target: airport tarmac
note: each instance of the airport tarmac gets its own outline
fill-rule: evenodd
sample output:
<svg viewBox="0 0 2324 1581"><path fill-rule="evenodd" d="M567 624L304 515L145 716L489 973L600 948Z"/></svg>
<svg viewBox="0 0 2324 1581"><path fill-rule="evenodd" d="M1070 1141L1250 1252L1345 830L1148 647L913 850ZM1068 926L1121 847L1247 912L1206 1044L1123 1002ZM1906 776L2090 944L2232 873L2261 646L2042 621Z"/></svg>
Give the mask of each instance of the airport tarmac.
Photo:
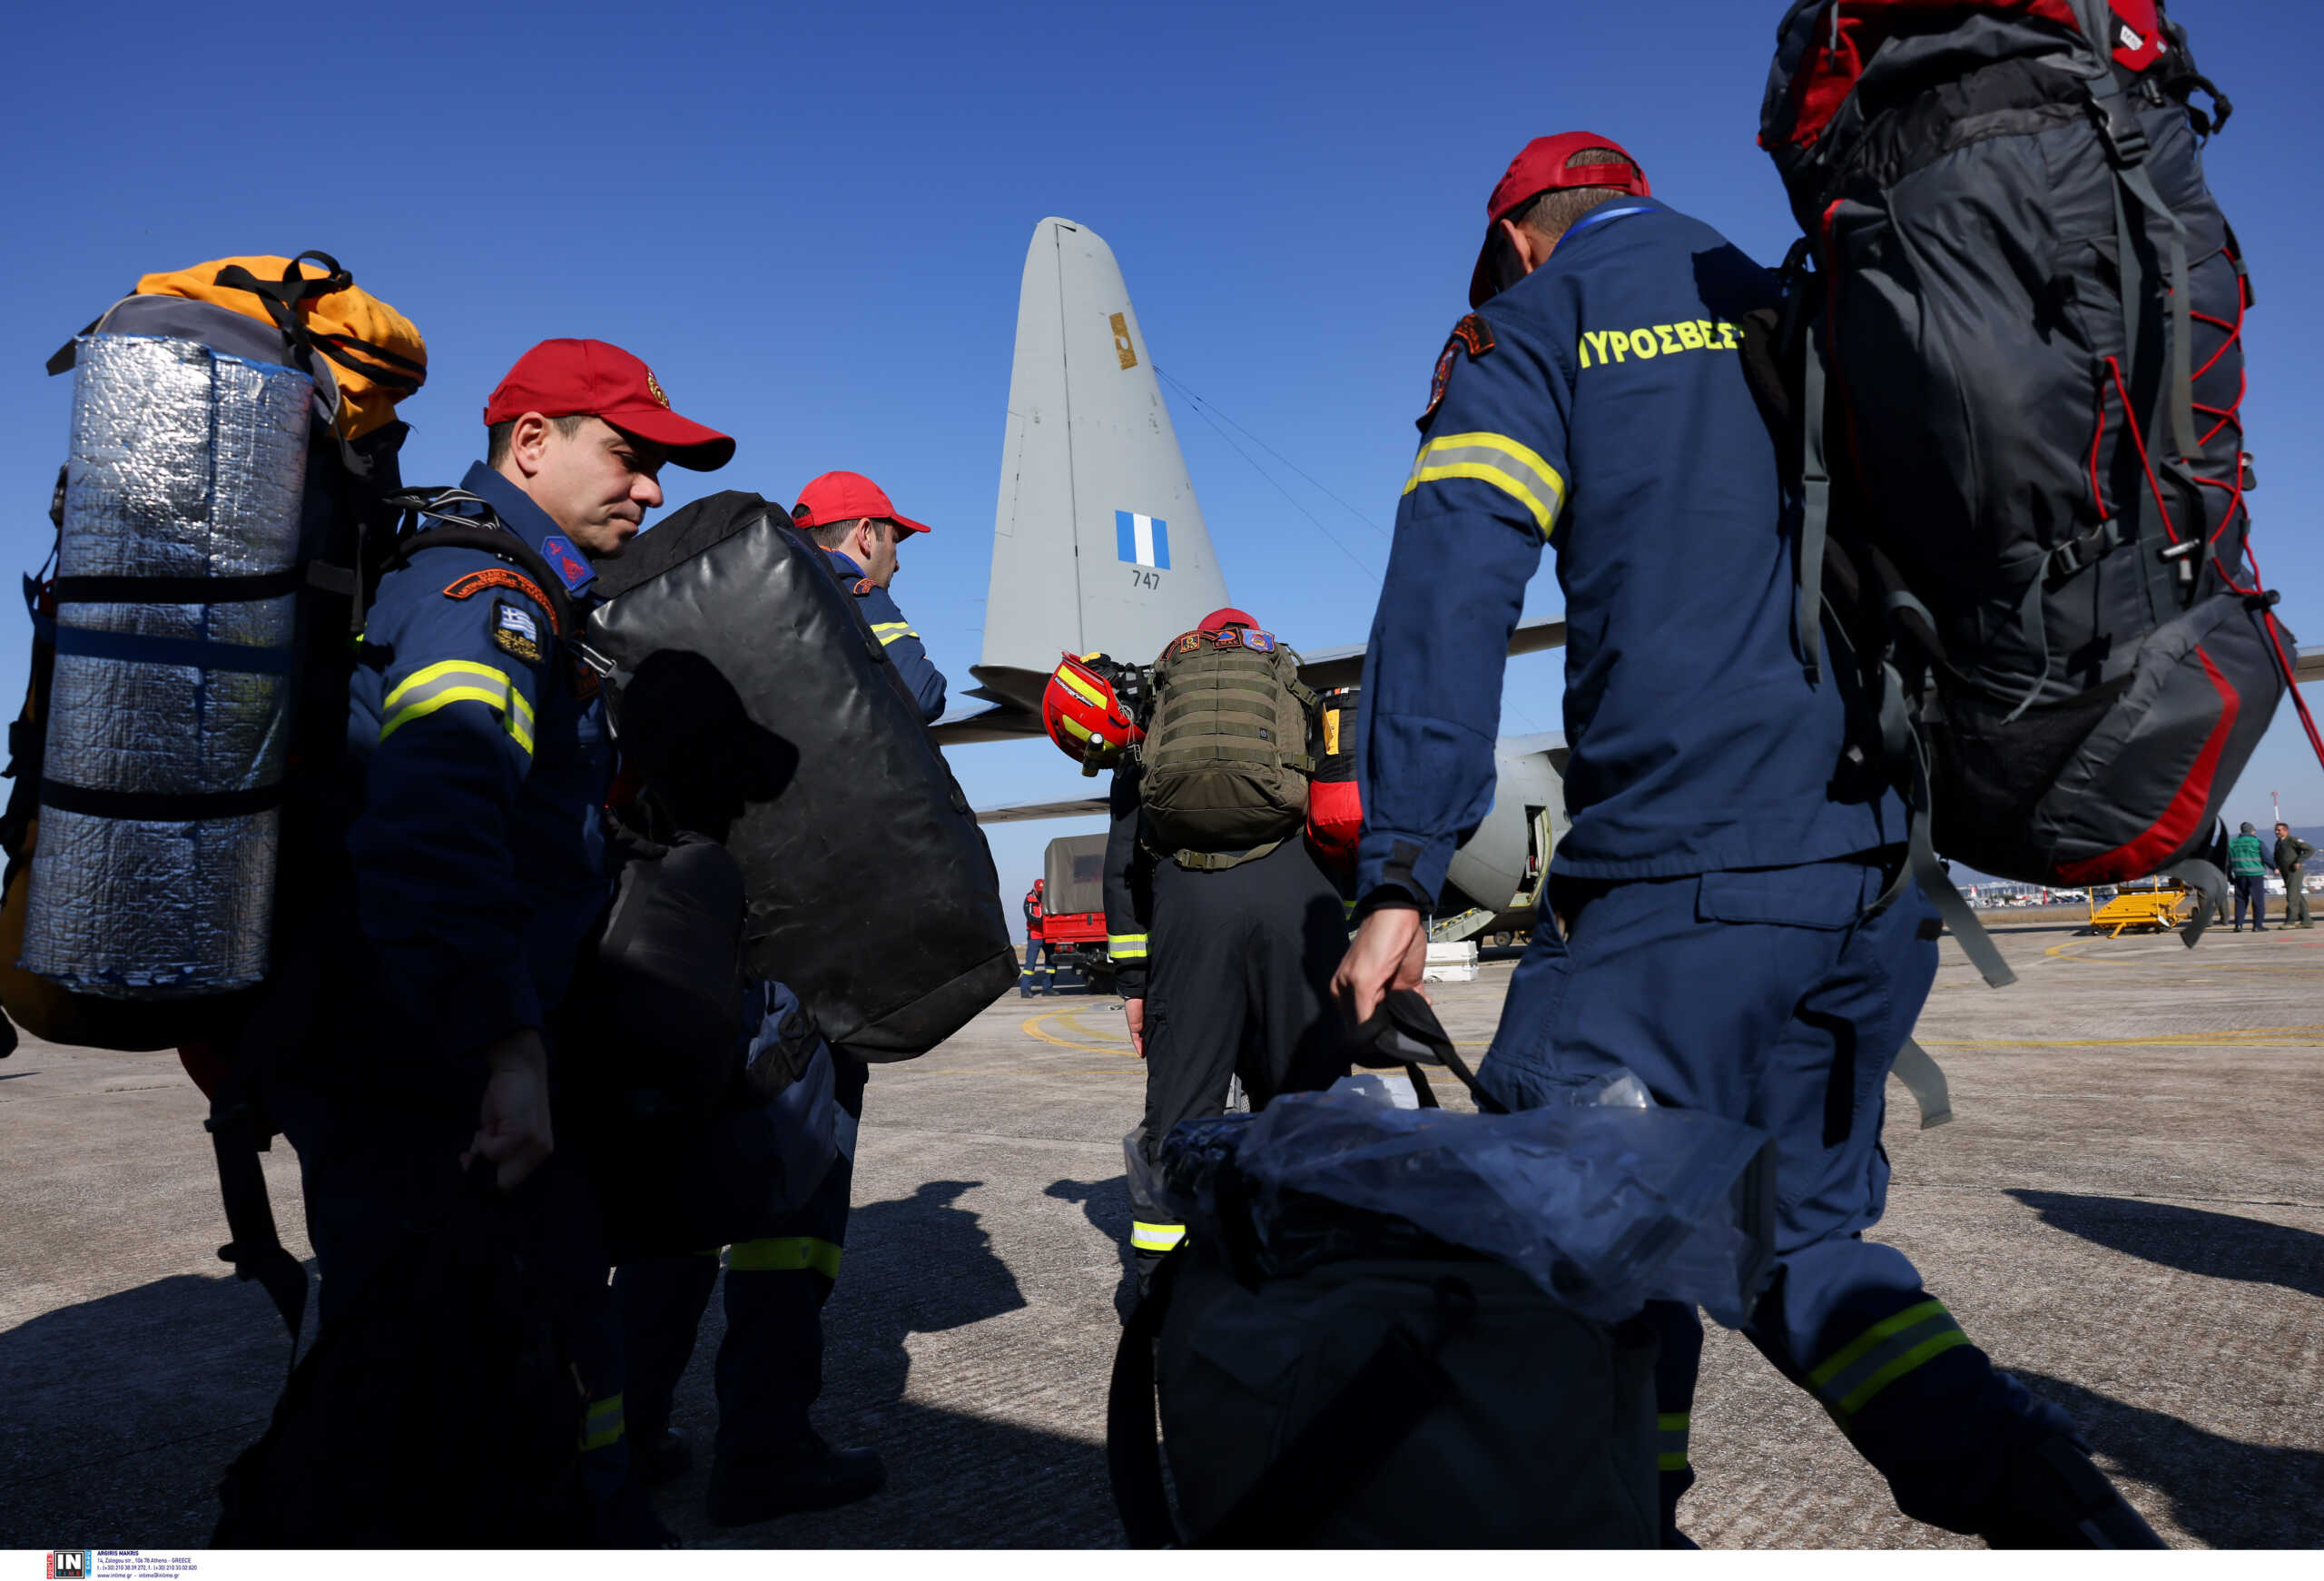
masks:
<svg viewBox="0 0 2324 1581"><path fill-rule="evenodd" d="M1956 1120L1924 1132L1902 1088L1890 1085L1891 1211L1876 1235L1908 1252L1974 1339L2038 1392L2068 1407L2141 1511L2180 1546L2324 1546L2324 934L2214 934L2191 953L2171 935L2093 940L2063 923L1990 918L2021 983L1989 992L1951 944L1918 1035L1948 1072ZM703 1469L664 1492L664 1514L689 1542L711 1546L1107 1546L1119 1543L1102 1457L1104 1401L1128 1217L1118 1140L1138 1117L1142 1082L1110 1000L1008 996L934 1054L872 1073L846 1260L831 1306L823 1432L887 1457L891 1490L851 1509L720 1533L702 1517ZM198 1096L173 1058L26 1045L0 1065L0 1146L7 1161L0 1258L0 1547L197 1547L207 1538L221 1470L262 1428L281 1379L287 1343L261 1293L224 1275L212 1254L224 1235ZM1823 1414L1735 1335L1712 1330L1693 1425L1697 1486L1681 1522L1706 1546L1932 1547L1963 1541L1905 1519ZM1511 968L1435 991L1448 1026L1475 1051L1490 1038ZM715 1301L677 1406L677 1424L705 1444L714 1418L708 1378L721 1323ZM304 1254L293 1160L280 1147L268 1164L287 1243Z"/></svg>

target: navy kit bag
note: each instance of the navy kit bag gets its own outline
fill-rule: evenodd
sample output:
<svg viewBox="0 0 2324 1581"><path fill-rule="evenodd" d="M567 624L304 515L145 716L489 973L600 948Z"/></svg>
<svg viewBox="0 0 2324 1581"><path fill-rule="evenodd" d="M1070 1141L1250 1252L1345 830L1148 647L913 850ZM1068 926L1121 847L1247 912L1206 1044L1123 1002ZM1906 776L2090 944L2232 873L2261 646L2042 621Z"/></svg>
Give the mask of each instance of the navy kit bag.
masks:
<svg viewBox="0 0 2324 1581"><path fill-rule="evenodd" d="M2293 641L2275 619L2247 542L2251 469L2241 444L2242 330L2253 296L2235 239L2204 181L2200 149L2230 113L2156 0L1796 0L1782 21L1760 128L1807 237L1793 252L1784 318L1770 336L1802 483L1800 644L1808 667L1854 660L1881 702L1877 741L1915 801L1915 869L1956 927L1966 915L1935 866L1935 851L2007 878L2074 885L2121 882L2201 862L2222 803L2290 684ZM1818 602L1829 602L1846 654L1821 652ZM1994 955L1979 962L1990 980L2008 980Z"/></svg>

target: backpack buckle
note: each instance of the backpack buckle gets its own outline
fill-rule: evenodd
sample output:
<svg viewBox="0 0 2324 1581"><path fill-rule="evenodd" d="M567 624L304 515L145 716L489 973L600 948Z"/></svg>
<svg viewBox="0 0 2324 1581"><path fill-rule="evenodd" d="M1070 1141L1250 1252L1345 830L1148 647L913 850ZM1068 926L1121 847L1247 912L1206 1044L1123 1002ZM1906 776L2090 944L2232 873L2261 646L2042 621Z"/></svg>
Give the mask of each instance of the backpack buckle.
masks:
<svg viewBox="0 0 2324 1581"><path fill-rule="evenodd" d="M2102 96L2094 95L2089 101L2093 120L2106 148L2110 160L2119 170L2142 163L2151 145L2125 94L2113 91Z"/></svg>

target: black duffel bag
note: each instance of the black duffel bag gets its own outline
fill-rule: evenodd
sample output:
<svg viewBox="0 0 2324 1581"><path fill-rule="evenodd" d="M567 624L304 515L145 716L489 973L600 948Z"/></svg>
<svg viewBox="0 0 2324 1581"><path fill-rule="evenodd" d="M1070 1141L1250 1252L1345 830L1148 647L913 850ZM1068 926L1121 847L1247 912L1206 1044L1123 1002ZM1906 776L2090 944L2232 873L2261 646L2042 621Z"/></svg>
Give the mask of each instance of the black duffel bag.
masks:
<svg viewBox="0 0 2324 1581"><path fill-rule="evenodd" d="M606 666L614 717L625 740L653 728L644 713L730 722L664 734L714 744L719 786L690 786L689 797L730 803L692 821L709 828L732 811L725 841L745 877L745 971L791 984L832 1043L872 1062L913 1058L941 1042L1012 985L1018 972L994 865L980 829L902 682L821 552L794 532L781 509L753 494L724 492L682 508L636 541L621 561L616 596L590 617L588 646Z"/></svg>

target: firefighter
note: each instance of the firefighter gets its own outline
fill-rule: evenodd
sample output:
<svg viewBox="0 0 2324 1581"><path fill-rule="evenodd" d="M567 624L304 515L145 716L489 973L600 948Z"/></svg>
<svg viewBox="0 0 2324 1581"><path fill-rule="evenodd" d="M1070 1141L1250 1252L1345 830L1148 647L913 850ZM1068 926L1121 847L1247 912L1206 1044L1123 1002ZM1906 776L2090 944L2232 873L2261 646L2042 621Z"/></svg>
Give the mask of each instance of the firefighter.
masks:
<svg viewBox="0 0 2324 1581"><path fill-rule="evenodd" d="M1237 1076L1255 1110L1282 1092L1325 1089L1350 1070L1349 1046L1328 989L1347 937L1341 889L1298 828L1248 850L1174 848L1157 840L1145 796L1149 780L1170 770L1167 693L1141 758L1117 768L1109 798L1111 822L1104 874L1108 946L1133 1046L1147 1062L1147 1095L1141 1134L1149 1162L1170 1129L1187 1119L1222 1112ZM1132 1242L1140 1284L1184 1236L1185 1227L1134 1184ZM1273 651L1274 638L1240 609L1223 608L1172 646L1192 657L1209 643L1254 657ZM1256 666L1236 679L1268 685Z"/></svg>
<svg viewBox="0 0 2324 1581"><path fill-rule="evenodd" d="M1043 935L1044 918L1042 899L1045 879L1037 877L1024 898L1024 913L1027 939L1024 964L1020 970L1020 997L1032 997L1037 969L1040 979L1039 992L1046 997L1054 992L1054 957L1049 949Z"/></svg>
<svg viewBox="0 0 2324 1581"><path fill-rule="evenodd" d="M899 551L904 538L930 530L926 525L900 516L886 493L867 478L852 472L834 471L819 476L803 489L792 512L795 525L829 555L835 573L862 605L863 615L921 707L924 719L932 724L944 714L946 680L930 659L921 638L907 621L888 589L899 570Z"/></svg>
<svg viewBox="0 0 2324 1581"><path fill-rule="evenodd" d="M377 661L353 669L348 731L360 781L345 841L351 937L336 965L324 1035L269 1096L300 1158L327 1332L409 1230L444 1213L471 1158L487 1161L505 1191L540 1171L546 1267L582 1316L574 1341L589 1395L583 1471L597 1507L598 1539L630 1546L667 1538L639 1502L627 1501L626 1445L605 1255L577 1171L554 1153L547 1027L607 897L605 845L597 816L614 773L603 700L537 567L556 577L566 612L586 611L597 559L615 558L663 497L656 477L665 463L712 470L733 456L734 440L676 414L645 362L601 341L551 340L522 356L486 404L487 458L468 470L458 511L512 537L534 562L465 546L415 550L380 578L363 638Z"/></svg>
<svg viewBox="0 0 2324 1581"><path fill-rule="evenodd" d="M1735 326L1777 294L1769 276L1709 227L1655 201L1637 163L1607 138L1575 132L1530 143L1494 190L1470 301L1437 363L1363 676L1358 934L1334 986L1360 1020L1387 988L1418 986L1431 909L1459 838L1488 811L1507 641L1545 547L1553 548L1570 628L1564 702L1571 830L1552 856L1549 911L1512 981L1481 1080L1516 1109L1553 1102L1558 1086L1627 1065L1667 1104L1709 1110L1770 1130L1779 1147L1778 1277L1746 1331L1777 1367L1824 1405L1913 1517L2004 1546L2160 1546L2092 1462L2065 1415L1991 1365L1896 1250L1862 1238L1880 1217L1889 1170L1879 1146L1884 1079L1930 987L1936 964L1933 908L1915 891L1874 909L1905 855L1905 813L1892 791L1854 770L1851 700L1831 666L1812 677L1794 627L1794 505L1737 357ZM1701 1329L1693 1310L1659 1302L1665 1541L1674 1543Z"/></svg>

